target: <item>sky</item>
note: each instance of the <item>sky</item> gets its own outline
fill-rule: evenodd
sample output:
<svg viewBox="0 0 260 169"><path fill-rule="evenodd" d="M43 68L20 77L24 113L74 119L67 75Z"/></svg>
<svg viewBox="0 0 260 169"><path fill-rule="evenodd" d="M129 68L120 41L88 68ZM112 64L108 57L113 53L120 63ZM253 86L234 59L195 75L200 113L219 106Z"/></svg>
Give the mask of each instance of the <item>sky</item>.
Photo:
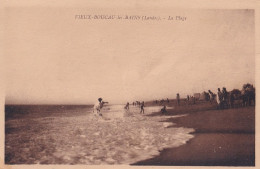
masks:
<svg viewBox="0 0 260 169"><path fill-rule="evenodd" d="M210 90L216 92L218 87L226 87L228 91L236 88L241 89L242 85L249 82L255 84L255 51L254 10L176 10L166 9L162 11L158 10L139 10L107 9L37 8L28 8L24 7L18 8L12 7L5 10L5 39L4 43L5 65L6 104L90 104L96 102L99 97L111 103L122 103L138 100L150 100L166 98L175 98L177 92L183 97L189 94ZM90 15L101 14L107 15L112 14L120 15L159 16L167 19L159 21L121 20L77 20L74 16L80 14ZM167 20L168 16L180 16L187 17L185 21Z"/></svg>

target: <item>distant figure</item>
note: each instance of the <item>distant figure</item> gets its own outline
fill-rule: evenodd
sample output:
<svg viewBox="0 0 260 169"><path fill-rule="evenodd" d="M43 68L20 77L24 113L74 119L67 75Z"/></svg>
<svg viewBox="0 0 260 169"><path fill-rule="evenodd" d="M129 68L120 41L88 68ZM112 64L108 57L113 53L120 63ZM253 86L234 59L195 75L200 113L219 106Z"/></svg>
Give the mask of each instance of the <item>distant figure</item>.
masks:
<svg viewBox="0 0 260 169"><path fill-rule="evenodd" d="M157 105L158 101L158 100L156 100L155 102Z"/></svg>
<svg viewBox="0 0 260 169"><path fill-rule="evenodd" d="M95 103L93 108L93 112L95 116L96 115L102 116L101 110L104 104L109 102L106 102L102 101L102 98L100 98L99 97L98 102Z"/></svg>
<svg viewBox="0 0 260 169"><path fill-rule="evenodd" d="M218 108L218 109L222 109L223 108L222 104L223 106L223 95L221 91L220 92L220 88L218 88L217 98Z"/></svg>
<svg viewBox="0 0 260 169"><path fill-rule="evenodd" d="M178 92L176 97L177 103L178 107L180 104L180 96Z"/></svg>
<svg viewBox="0 0 260 169"><path fill-rule="evenodd" d="M140 113L143 113L144 115L144 100L141 104L141 108L140 106L141 110Z"/></svg>
<svg viewBox="0 0 260 169"><path fill-rule="evenodd" d="M251 106L251 105L253 102L255 106L255 88L252 84L246 83L248 84L244 84L242 88L241 94L242 94L243 106Z"/></svg>
<svg viewBox="0 0 260 169"><path fill-rule="evenodd" d="M210 96L210 100L209 100L211 104L212 104L212 103L215 99L215 94L210 90L208 90Z"/></svg>
<svg viewBox="0 0 260 169"><path fill-rule="evenodd" d="M189 106L190 97L191 96L187 95L187 103Z"/></svg>
<svg viewBox="0 0 260 169"><path fill-rule="evenodd" d="M164 114L168 113L167 112L165 104L161 110L161 113Z"/></svg>
<svg viewBox="0 0 260 169"><path fill-rule="evenodd" d="M129 110L129 103L128 101L125 107L125 109Z"/></svg>
<svg viewBox="0 0 260 169"><path fill-rule="evenodd" d="M222 90L223 100L223 108L229 108L229 94L224 86Z"/></svg>
<svg viewBox="0 0 260 169"><path fill-rule="evenodd" d="M139 101L138 101L136 101L136 105L138 105L139 107L140 103Z"/></svg>
<svg viewBox="0 0 260 169"><path fill-rule="evenodd" d="M193 96L192 95L193 99L193 104L196 104L196 98Z"/></svg>
<svg viewBox="0 0 260 169"><path fill-rule="evenodd" d="M161 104L164 103L164 99L163 98L160 102Z"/></svg>
<svg viewBox="0 0 260 169"><path fill-rule="evenodd" d="M169 103L169 99L167 97L167 103Z"/></svg>
<svg viewBox="0 0 260 169"><path fill-rule="evenodd" d="M235 98L233 93L231 91L230 95L230 99L229 97L230 101L230 108L234 108L234 102Z"/></svg>

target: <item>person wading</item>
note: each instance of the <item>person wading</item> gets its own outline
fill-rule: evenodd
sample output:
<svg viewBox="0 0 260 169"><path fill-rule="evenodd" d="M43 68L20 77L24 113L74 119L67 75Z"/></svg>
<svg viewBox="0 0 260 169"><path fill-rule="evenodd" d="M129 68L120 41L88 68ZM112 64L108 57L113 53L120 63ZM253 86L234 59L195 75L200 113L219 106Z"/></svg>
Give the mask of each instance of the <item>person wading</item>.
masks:
<svg viewBox="0 0 260 169"><path fill-rule="evenodd" d="M142 102L140 107L141 109L140 113L143 113L144 115L144 102Z"/></svg>
<svg viewBox="0 0 260 169"><path fill-rule="evenodd" d="M98 100L99 101L94 104L93 111L94 115L97 115L102 116L101 110L104 104L108 103L109 102L105 102L101 99L103 98L99 98Z"/></svg>

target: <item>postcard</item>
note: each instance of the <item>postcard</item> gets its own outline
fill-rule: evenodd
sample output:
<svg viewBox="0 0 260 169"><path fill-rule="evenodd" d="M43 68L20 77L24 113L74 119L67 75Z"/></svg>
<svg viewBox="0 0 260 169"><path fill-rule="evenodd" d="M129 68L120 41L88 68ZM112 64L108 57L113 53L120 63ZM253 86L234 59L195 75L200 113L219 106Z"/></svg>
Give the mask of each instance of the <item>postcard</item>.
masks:
<svg viewBox="0 0 260 169"><path fill-rule="evenodd" d="M257 147L259 140L257 113L259 103L256 98L258 83L259 59L258 44L257 2L229 1L231 2L217 1L213 2L200 0L192 2L161 1L142 1L107 1L96 2L92 1L42 2L5 2L1 9L2 25L2 63L1 68L3 76L1 86L3 90L1 118L1 168L105 168L130 168L134 167L187 168L199 167L206 168L233 168L241 167L257 168Z"/></svg>

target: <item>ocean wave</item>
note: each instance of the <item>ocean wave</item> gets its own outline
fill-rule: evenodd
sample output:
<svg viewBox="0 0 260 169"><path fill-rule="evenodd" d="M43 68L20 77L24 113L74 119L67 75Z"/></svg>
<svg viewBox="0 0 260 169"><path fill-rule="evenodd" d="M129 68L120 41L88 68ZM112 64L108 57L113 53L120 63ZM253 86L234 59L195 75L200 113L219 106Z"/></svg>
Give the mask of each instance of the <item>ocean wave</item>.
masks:
<svg viewBox="0 0 260 169"><path fill-rule="evenodd" d="M165 148L176 147L184 144L194 136L189 134L194 129L178 127L168 127L174 124L166 122L159 122L165 120L168 116L144 116L153 112L159 111L161 107L145 107L145 114L140 114L140 109L131 105L129 110L125 110L122 105L106 106L102 111L103 117L96 116L88 109L85 115L79 116L67 116L48 118L42 118L34 119L34 123L29 124L34 128L40 127L41 128L38 132L30 131L26 133L20 130L19 132L6 135L6 143L7 153L14 153L11 151L18 151L9 163L20 163L59 164L130 164L142 160L147 159L159 154L159 151ZM18 137L22 139L28 138L28 142L21 144L15 144L12 140ZM44 148L39 151L39 146ZM16 121L15 124L23 122ZM37 152L37 156L32 156Z"/></svg>

